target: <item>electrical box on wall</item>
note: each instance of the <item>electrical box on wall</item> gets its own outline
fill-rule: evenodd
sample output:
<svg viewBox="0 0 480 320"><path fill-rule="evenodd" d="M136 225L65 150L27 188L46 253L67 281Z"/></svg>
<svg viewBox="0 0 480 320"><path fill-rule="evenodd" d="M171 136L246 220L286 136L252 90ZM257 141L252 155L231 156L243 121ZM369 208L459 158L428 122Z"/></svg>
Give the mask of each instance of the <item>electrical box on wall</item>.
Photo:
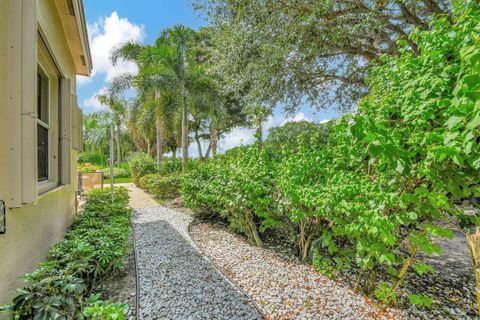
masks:
<svg viewBox="0 0 480 320"><path fill-rule="evenodd" d="M4 234L6 231L6 209L5 202L1 200L0 201L0 234Z"/></svg>

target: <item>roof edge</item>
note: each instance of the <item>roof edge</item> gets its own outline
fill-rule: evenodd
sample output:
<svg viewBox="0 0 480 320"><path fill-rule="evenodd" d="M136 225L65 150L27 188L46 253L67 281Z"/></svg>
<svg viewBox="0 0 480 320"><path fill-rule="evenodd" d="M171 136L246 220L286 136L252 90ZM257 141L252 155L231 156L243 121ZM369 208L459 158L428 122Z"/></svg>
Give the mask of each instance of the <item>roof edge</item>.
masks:
<svg viewBox="0 0 480 320"><path fill-rule="evenodd" d="M83 4L83 0L74 0L74 4L75 16L77 21L78 31L79 31L82 48L83 53L85 58L86 66L89 73L84 76L90 76L93 66L91 54L86 21L85 12Z"/></svg>

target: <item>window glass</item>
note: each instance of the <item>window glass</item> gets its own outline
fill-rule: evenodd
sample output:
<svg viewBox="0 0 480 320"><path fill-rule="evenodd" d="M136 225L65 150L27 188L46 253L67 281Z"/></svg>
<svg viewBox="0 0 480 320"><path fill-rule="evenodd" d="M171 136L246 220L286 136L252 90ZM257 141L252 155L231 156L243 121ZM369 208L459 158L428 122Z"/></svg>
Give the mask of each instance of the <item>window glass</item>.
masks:
<svg viewBox="0 0 480 320"><path fill-rule="evenodd" d="M49 176L49 168L48 170L49 164L49 130L39 123L37 126L37 141L38 163L38 181L44 181L48 180Z"/></svg>
<svg viewBox="0 0 480 320"><path fill-rule="evenodd" d="M46 124L49 124L49 82L48 78L39 66L39 71L37 75L37 118Z"/></svg>
<svg viewBox="0 0 480 320"><path fill-rule="evenodd" d="M49 96L50 91L49 84L49 79L46 74L40 66L38 66L37 83L37 148L38 170L38 182L49 180L50 151L49 140L50 131L49 120L49 107L50 109Z"/></svg>

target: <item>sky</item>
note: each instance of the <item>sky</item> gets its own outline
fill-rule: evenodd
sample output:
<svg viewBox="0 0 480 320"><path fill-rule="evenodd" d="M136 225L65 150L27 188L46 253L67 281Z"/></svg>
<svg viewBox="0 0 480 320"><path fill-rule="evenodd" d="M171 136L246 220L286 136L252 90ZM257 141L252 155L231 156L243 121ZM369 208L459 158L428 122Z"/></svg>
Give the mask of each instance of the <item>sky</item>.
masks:
<svg viewBox="0 0 480 320"><path fill-rule="evenodd" d="M162 30L179 23L197 29L207 23L201 19L200 13L194 11L191 4L191 0L84 0L93 65L91 78L77 77L77 86L78 102L85 114L106 109L101 105L95 97L103 92L107 82L116 76L125 72L136 72L136 66L130 62L121 61L114 67L109 60L110 51L127 41L133 41L147 44L152 43ZM339 116L333 108L318 112L314 112L309 106L303 106L296 115L286 118L280 107L275 109L272 116L266 123L264 127L267 134L269 128L286 123L288 121L297 121L304 120L318 122L323 122ZM220 140L219 144L220 152L242 144L249 144L254 141L252 128L236 128ZM196 146L192 144L189 151L194 158L197 154Z"/></svg>

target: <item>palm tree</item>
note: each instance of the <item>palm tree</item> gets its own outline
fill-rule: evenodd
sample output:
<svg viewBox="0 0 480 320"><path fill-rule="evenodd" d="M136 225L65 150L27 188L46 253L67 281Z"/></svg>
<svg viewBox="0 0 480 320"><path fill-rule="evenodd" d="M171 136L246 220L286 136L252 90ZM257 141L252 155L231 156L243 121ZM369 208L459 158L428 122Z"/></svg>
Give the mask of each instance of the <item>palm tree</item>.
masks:
<svg viewBox="0 0 480 320"><path fill-rule="evenodd" d="M108 146L110 134L110 130L112 123L109 115L105 112L99 112L95 113L86 114L83 119L83 126L85 150L86 152L90 152L94 151L103 153L106 146Z"/></svg>
<svg viewBox="0 0 480 320"><path fill-rule="evenodd" d="M111 90L116 91L135 86L140 91L154 93L155 101L158 105L157 128L157 161L161 161L162 148L165 132L161 129L166 127L164 122L172 120L172 111L176 106L181 111L182 127L182 161L184 170L188 159L188 137L189 131L188 126L189 106L190 100L189 95L194 83L203 76L203 71L196 62L193 43L195 31L182 25L177 25L172 28L167 29L159 36L154 45L150 46L144 46L133 43L126 43L112 53L111 59L115 63L120 58L136 62L140 70L137 75L126 74L116 78L111 84Z"/></svg>
<svg viewBox="0 0 480 320"><path fill-rule="evenodd" d="M120 165L121 159L121 143L120 139L121 133L122 117L124 119L127 108L128 102L125 100L118 97L114 95L108 95L102 94L104 95L97 95L97 98L101 104L108 106L108 107L112 113L114 125L115 125L115 136L117 156L116 162Z"/></svg>

